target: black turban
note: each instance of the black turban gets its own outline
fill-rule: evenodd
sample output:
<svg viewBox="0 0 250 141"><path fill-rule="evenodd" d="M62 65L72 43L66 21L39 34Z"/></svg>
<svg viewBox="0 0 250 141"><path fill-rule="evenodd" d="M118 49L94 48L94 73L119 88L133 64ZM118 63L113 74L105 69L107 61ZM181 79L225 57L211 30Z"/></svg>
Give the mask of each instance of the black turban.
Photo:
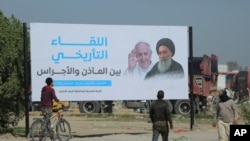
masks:
<svg viewBox="0 0 250 141"><path fill-rule="evenodd" d="M159 47L161 46L165 46L169 48L172 53L172 56L174 56L175 52L175 46L172 40L168 38L163 38L159 40L156 45L156 51L158 55L159 53Z"/></svg>
<svg viewBox="0 0 250 141"><path fill-rule="evenodd" d="M225 102L229 100L230 99L232 99L227 95L227 91L225 90L223 90L223 94L219 96L221 102Z"/></svg>

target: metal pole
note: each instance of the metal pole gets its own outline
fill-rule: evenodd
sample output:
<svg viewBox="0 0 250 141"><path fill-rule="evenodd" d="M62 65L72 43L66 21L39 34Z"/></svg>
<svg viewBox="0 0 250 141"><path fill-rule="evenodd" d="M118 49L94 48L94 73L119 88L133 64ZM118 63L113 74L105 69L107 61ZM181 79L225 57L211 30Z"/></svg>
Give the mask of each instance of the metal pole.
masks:
<svg viewBox="0 0 250 141"><path fill-rule="evenodd" d="M188 31L189 33L189 61L188 65L189 71L190 87L189 85L190 91L189 95L190 99L190 104L191 108L190 117L190 127L191 131L193 129L194 121L194 101L193 86L193 49L192 34L192 27L189 27Z"/></svg>
<svg viewBox="0 0 250 141"><path fill-rule="evenodd" d="M28 60L27 56L28 52L27 51L28 47L27 36L27 24L25 23L23 23L23 37L24 53L24 75L25 91L25 122L26 132L26 136L28 135L29 131L29 107L28 103L29 101L28 88L29 90L28 78L29 74L27 74L28 72Z"/></svg>

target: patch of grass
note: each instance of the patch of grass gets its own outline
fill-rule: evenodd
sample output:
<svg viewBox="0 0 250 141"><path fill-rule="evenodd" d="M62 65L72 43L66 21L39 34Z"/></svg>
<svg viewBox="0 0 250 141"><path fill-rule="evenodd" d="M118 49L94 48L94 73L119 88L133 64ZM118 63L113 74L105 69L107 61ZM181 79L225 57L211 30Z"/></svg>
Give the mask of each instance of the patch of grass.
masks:
<svg viewBox="0 0 250 141"><path fill-rule="evenodd" d="M24 135L25 135L26 130L25 127L15 127L13 130L13 134Z"/></svg>
<svg viewBox="0 0 250 141"><path fill-rule="evenodd" d="M0 127L0 134L8 133L12 133L13 132L13 128L8 127L4 128Z"/></svg>
<svg viewBox="0 0 250 141"><path fill-rule="evenodd" d="M196 114L195 113L194 118L199 119L213 119L215 117L213 115L209 114L206 115L202 114Z"/></svg>
<svg viewBox="0 0 250 141"><path fill-rule="evenodd" d="M92 117L95 120L97 120L97 118L100 120L104 119L107 120L118 120L122 121L137 120L149 120L149 115L147 114L118 114L110 113L112 114L106 113L87 113L89 114L83 113L85 114L79 114L69 115L71 116L75 116L79 117L82 116L82 117L91 119Z"/></svg>
<svg viewBox="0 0 250 141"><path fill-rule="evenodd" d="M208 114L210 115L198 114L194 114L194 119L199 121L200 120L213 120L213 115ZM172 116L173 120L177 120L186 121L190 120L191 116L190 118L190 114L185 115L181 115L173 114Z"/></svg>
<svg viewBox="0 0 250 141"><path fill-rule="evenodd" d="M10 128L6 128L2 129L1 127L0 131L1 129L0 133L2 134L6 133L10 133L14 135L25 135L26 129L25 131L25 127L8 127Z"/></svg>
<svg viewBox="0 0 250 141"><path fill-rule="evenodd" d="M113 114L103 113L83 113L79 114L73 114L69 116L82 116L88 118L98 118L107 120L111 119L114 120L118 119L116 120L138 120L136 119L143 120L149 120L149 114L117 114L111 113ZM208 120L213 119L213 115L209 114L205 115L203 114L194 114L195 121L196 120ZM180 120L184 121L186 120L190 120L190 114L183 115L173 114L171 116L173 120Z"/></svg>

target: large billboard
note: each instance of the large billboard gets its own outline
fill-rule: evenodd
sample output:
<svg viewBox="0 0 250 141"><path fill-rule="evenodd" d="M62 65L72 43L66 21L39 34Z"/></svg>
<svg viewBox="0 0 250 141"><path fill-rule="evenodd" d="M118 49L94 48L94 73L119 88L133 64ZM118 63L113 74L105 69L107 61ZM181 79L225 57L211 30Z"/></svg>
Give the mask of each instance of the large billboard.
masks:
<svg viewBox="0 0 250 141"><path fill-rule="evenodd" d="M87 24L68 24L46 23L30 23L31 45L31 61L32 83L32 101L40 101L41 91L42 87L46 85L45 80L48 76L54 79L54 87L57 97L61 100L75 101L92 100L139 100L156 99L157 90L164 90L166 99L188 99L188 26L153 26L131 25L109 25Z"/></svg>

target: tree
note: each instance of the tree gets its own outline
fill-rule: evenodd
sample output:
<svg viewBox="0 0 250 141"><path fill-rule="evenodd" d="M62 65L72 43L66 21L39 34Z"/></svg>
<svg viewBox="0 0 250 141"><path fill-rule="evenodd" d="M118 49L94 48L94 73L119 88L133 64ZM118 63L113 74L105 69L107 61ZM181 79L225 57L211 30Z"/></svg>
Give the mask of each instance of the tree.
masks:
<svg viewBox="0 0 250 141"><path fill-rule="evenodd" d="M228 70L228 71L239 70L240 67L239 66L237 62L229 61L231 62L227 62Z"/></svg>
<svg viewBox="0 0 250 141"><path fill-rule="evenodd" d="M243 69L246 71L249 69L247 66Z"/></svg>
<svg viewBox="0 0 250 141"><path fill-rule="evenodd" d="M24 89L24 66L23 35L23 30L22 23L12 15L10 18L5 17L1 11L0 12L0 69L0 128L0 132L9 127L10 124L15 125L18 123L19 119L23 118L24 112L24 102L25 98Z"/></svg>

